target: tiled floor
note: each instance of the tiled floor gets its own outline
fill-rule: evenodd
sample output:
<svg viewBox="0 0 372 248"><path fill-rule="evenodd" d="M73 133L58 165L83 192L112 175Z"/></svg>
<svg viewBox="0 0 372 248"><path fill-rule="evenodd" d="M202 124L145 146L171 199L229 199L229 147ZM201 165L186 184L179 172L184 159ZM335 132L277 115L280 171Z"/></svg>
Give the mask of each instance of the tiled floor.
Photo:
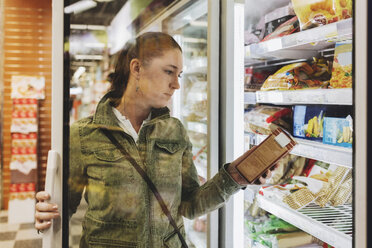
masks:
<svg viewBox="0 0 372 248"><path fill-rule="evenodd" d="M0 211L0 248L34 248L42 246L42 238L40 234L39 236L34 228L33 223L15 224L7 224L8 220L7 211Z"/></svg>
<svg viewBox="0 0 372 248"><path fill-rule="evenodd" d="M39 234L38 235L33 223L15 224L8 224L8 211L0 211L0 248L38 248L42 247L42 234ZM86 207L86 203L82 201L82 203L79 207L77 213L72 216L70 223L70 238L69 240L70 248L79 248L80 237L82 229L81 225L82 219L84 215Z"/></svg>

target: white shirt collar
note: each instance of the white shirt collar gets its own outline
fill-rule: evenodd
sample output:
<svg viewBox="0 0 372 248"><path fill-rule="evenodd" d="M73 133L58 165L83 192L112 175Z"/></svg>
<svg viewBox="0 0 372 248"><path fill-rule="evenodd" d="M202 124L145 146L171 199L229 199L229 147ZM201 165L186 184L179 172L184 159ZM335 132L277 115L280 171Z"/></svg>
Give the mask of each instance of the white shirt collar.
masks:
<svg viewBox="0 0 372 248"><path fill-rule="evenodd" d="M128 134L133 138L136 143L137 143L138 139L138 134L131 123L129 119L121 114L120 111L113 107L113 111L119 122L120 127ZM151 112L148 117L143 122L141 126L139 131L140 131L143 125L148 122L151 118Z"/></svg>

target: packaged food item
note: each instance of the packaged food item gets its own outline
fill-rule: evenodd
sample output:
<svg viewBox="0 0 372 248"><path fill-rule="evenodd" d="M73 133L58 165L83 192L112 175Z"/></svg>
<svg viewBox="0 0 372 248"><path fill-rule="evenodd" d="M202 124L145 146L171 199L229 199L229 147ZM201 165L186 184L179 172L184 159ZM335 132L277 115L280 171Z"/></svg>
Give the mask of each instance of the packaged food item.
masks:
<svg viewBox="0 0 372 248"><path fill-rule="evenodd" d="M315 59L311 63L303 62L295 63L284 66L275 73L267 78L261 88L262 91L271 90L294 90L298 89L321 88L328 88L329 81L331 74L330 66L329 62L323 59Z"/></svg>
<svg viewBox="0 0 372 248"><path fill-rule="evenodd" d="M247 152L241 157L236 161L236 168L240 175L246 179L248 183L253 183L269 169L281 158L289 153L297 143L292 137L281 129L277 128L259 145Z"/></svg>
<svg viewBox="0 0 372 248"><path fill-rule="evenodd" d="M262 41L265 41L276 38L291 34L299 31L300 30L297 16L295 16L283 23L279 26L271 33L266 36L265 37Z"/></svg>
<svg viewBox="0 0 372 248"><path fill-rule="evenodd" d="M352 120L351 116L349 116L345 118L338 118L326 117L324 120L324 128L323 143L328 144L345 147L352 147L353 139L353 131Z"/></svg>
<svg viewBox="0 0 372 248"><path fill-rule="evenodd" d="M272 106L258 106L252 110L245 113L244 119L245 123L245 131L260 134L269 135L271 132L270 126L273 124L282 128L290 132L291 128L292 116L292 109L288 108Z"/></svg>
<svg viewBox="0 0 372 248"><path fill-rule="evenodd" d="M353 186L352 178L352 174L351 170L350 170L342 183L336 192L330 200L330 202L332 206L337 206L345 204L349 199L352 195L352 184Z"/></svg>
<svg viewBox="0 0 372 248"><path fill-rule="evenodd" d="M311 159L309 159L308 163L304 170L303 169L302 176L303 176L316 179L321 181L328 182L329 178L334 174L334 172L337 168L337 166L335 165Z"/></svg>
<svg viewBox="0 0 372 248"><path fill-rule="evenodd" d="M267 78L277 70L277 66L273 67L258 68L250 67L246 67L245 69L245 73L244 90L247 92L254 92L260 90L261 87Z"/></svg>
<svg viewBox="0 0 372 248"><path fill-rule="evenodd" d="M352 0L319 0L315 1L303 0L292 0L292 4L295 12L298 18L299 18L301 30L309 29L310 28L335 22L352 17Z"/></svg>
<svg viewBox="0 0 372 248"><path fill-rule="evenodd" d="M313 243L313 237L309 234L306 233L302 231L298 231L298 232L287 233L283 233L271 234L261 235L258 237L262 244L263 244L268 247L289 248L301 246L306 245Z"/></svg>
<svg viewBox="0 0 372 248"><path fill-rule="evenodd" d="M317 193L317 197L315 201L315 203L321 207L325 207L328 202L333 198L335 194L339 189L341 185L342 184L349 173L351 169L346 167L339 166L336 169L332 174L328 180L328 182L324 183L324 184L321 190Z"/></svg>
<svg viewBox="0 0 372 248"><path fill-rule="evenodd" d="M293 122L293 135L296 137L308 139L312 140L321 141L323 136L323 126L324 118L327 108L323 106L313 106L297 105L294 107Z"/></svg>
<svg viewBox="0 0 372 248"><path fill-rule="evenodd" d="M330 82L330 88L352 88L352 42L350 41L348 42L340 42L336 43L335 47L334 62L333 61L332 76Z"/></svg>
<svg viewBox="0 0 372 248"><path fill-rule="evenodd" d="M263 39L265 32L265 20L263 15L256 24L251 24L248 30L245 31L244 36L244 41L245 45L249 45L254 43L258 43L259 41Z"/></svg>
<svg viewBox="0 0 372 248"><path fill-rule="evenodd" d="M274 32L279 26L295 16L295 13L291 4L290 4L283 7L278 8L270 12L264 16L265 22L265 32L264 36L266 36Z"/></svg>

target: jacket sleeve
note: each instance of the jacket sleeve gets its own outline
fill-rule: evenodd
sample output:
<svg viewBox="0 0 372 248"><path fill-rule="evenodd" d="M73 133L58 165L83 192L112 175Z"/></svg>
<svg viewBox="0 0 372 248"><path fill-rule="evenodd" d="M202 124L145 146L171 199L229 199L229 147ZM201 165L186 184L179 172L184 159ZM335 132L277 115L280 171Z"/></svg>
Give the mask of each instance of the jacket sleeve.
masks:
<svg viewBox="0 0 372 248"><path fill-rule="evenodd" d="M69 159L69 168L68 189L69 217L71 217L76 211L80 203L82 196L83 191L87 183L87 177L85 171L85 167L82 158L81 145L80 141L79 126L80 126L78 122L72 125L70 129Z"/></svg>
<svg viewBox="0 0 372 248"><path fill-rule="evenodd" d="M216 175L200 187L196 169L192 159L192 146L187 136L186 138L188 144L183 156L182 163L182 195L180 209L180 213L185 217L191 219L209 212L223 206L224 202L228 200L230 196L243 187L234 181L225 168L227 164L223 166Z"/></svg>

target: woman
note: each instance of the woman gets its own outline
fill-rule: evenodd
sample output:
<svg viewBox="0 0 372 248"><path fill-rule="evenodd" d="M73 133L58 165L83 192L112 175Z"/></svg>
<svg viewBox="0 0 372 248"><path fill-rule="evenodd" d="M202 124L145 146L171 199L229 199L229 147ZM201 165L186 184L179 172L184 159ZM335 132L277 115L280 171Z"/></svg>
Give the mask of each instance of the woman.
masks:
<svg viewBox="0 0 372 248"><path fill-rule="evenodd" d="M245 186L245 180L236 173L234 164L226 165L211 179L202 186L199 185L197 173L192 160L192 147L184 127L178 119L170 117L167 104L175 91L180 88L179 79L182 72L182 50L172 37L164 33L150 32L137 37L135 42L129 43L119 54L111 89L100 101L93 116L80 120L70 127L70 167L69 194L70 216L75 212L85 187L84 197L89 205L83 223L83 233L79 247L181 247L181 242L153 194L146 183L134 168L128 157L117 149L102 130L107 128L136 162L143 168L158 190L181 232L184 236L182 216L191 219L220 207L234 193ZM39 201L36 205L36 229L41 230L49 228L51 219L59 216L56 205L43 202L50 198L46 192L38 192L35 198ZM260 178L261 184L266 180Z"/></svg>

